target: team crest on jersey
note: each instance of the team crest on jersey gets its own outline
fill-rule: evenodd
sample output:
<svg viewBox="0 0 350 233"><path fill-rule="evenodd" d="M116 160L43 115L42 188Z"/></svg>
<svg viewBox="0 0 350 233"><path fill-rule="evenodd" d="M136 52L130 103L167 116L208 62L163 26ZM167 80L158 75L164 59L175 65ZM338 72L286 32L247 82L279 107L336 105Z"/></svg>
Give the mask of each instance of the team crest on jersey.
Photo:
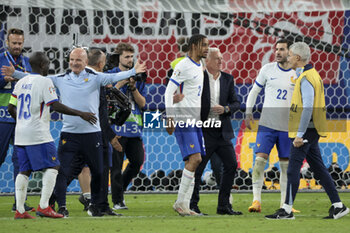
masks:
<svg viewBox="0 0 350 233"><path fill-rule="evenodd" d="M52 86L50 86L49 89L50 94L55 93L55 88Z"/></svg>
<svg viewBox="0 0 350 233"><path fill-rule="evenodd" d="M191 149L195 148L194 147L194 144L190 144Z"/></svg>
<svg viewBox="0 0 350 233"><path fill-rule="evenodd" d="M260 146L260 144L257 144L258 149Z"/></svg>
<svg viewBox="0 0 350 233"><path fill-rule="evenodd" d="M85 82L89 82L87 81L90 79L86 78L84 80Z"/></svg>
<svg viewBox="0 0 350 233"><path fill-rule="evenodd" d="M62 141L62 145L66 144L66 140L64 138Z"/></svg>
<svg viewBox="0 0 350 233"><path fill-rule="evenodd" d="M56 159L56 157L53 156L52 159L54 162Z"/></svg>

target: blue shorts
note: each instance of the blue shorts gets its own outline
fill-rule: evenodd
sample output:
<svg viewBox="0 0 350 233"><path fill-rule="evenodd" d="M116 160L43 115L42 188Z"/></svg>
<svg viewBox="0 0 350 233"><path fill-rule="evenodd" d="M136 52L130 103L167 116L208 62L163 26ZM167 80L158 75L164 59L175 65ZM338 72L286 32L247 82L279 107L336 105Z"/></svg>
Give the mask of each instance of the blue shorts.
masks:
<svg viewBox="0 0 350 233"><path fill-rule="evenodd" d="M257 134L256 143L256 148L255 153L264 153L269 155L274 145L276 144L277 149L279 158L289 158L291 146L291 142L289 138L288 137L288 132L280 131L276 130L263 126L259 125Z"/></svg>
<svg viewBox="0 0 350 233"><path fill-rule="evenodd" d="M57 166L61 165L57 157L56 147L53 141L48 143L45 143L36 145L22 146L16 146L19 164L19 172L30 171L36 171L48 168Z"/></svg>
<svg viewBox="0 0 350 233"><path fill-rule="evenodd" d="M203 157L205 154L205 149L203 136L201 128L194 127L190 127L186 128L177 126L175 130L175 136L181 152L184 161L188 160L188 156L196 153L200 153Z"/></svg>

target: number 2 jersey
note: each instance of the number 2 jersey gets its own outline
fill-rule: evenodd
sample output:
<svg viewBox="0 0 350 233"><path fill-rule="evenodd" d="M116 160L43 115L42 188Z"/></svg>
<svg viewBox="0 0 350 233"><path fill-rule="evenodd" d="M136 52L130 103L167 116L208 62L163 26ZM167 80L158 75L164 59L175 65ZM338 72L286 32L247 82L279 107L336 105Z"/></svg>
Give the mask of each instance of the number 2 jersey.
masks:
<svg viewBox="0 0 350 233"><path fill-rule="evenodd" d="M28 145L33 145L45 143L53 141L53 139L50 133L50 109L49 105L58 100L54 85L50 79L37 75L29 75L17 82L10 101L11 104L16 105L16 98L17 100L17 110L15 136L15 145L25 146Z"/></svg>
<svg viewBox="0 0 350 233"><path fill-rule="evenodd" d="M275 130L284 131L288 132L288 127L289 111L291 102L291 98L293 93L294 87L294 81L296 77L295 71L291 69L285 70L280 67L277 62L267 64L262 67L257 78L256 79L255 84L264 89L265 94L263 107L260 119L258 124Z"/></svg>
<svg viewBox="0 0 350 233"><path fill-rule="evenodd" d="M203 85L203 79L204 75L202 63L198 63L194 61L190 57L186 57L177 64L172 76L169 80L178 86L178 92L184 94L183 100L170 106L166 106L168 115L168 108L173 108L171 112L175 113L175 120L180 121L193 120L200 120L201 97L202 93Z"/></svg>

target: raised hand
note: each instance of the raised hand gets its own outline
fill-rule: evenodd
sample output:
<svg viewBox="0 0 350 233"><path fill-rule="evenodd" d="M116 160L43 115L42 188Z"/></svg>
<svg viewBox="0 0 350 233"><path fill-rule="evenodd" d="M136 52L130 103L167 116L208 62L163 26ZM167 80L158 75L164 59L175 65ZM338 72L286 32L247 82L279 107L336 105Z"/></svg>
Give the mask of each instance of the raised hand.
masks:
<svg viewBox="0 0 350 233"><path fill-rule="evenodd" d="M15 69L12 64L9 66L2 66L1 68L1 72L3 76L12 76L15 71Z"/></svg>
<svg viewBox="0 0 350 233"><path fill-rule="evenodd" d="M138 73L142 73L146 72L147 67L145 62L141 63L140 63L138 59L134 67L137 74Z"/></svg>

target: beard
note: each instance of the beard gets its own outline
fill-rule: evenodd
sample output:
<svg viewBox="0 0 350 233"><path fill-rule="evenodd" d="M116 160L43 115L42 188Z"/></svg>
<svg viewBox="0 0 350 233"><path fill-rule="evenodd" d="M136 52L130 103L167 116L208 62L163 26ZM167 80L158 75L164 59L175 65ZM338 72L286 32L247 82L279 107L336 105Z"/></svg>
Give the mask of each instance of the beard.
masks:
<svg viewBox="0 0 350 233"><path fill-rule="evenodd" d="M9 51L12 56L19 56L21 54L22 50L20 49L11 49L10 47Z"/></svg>

